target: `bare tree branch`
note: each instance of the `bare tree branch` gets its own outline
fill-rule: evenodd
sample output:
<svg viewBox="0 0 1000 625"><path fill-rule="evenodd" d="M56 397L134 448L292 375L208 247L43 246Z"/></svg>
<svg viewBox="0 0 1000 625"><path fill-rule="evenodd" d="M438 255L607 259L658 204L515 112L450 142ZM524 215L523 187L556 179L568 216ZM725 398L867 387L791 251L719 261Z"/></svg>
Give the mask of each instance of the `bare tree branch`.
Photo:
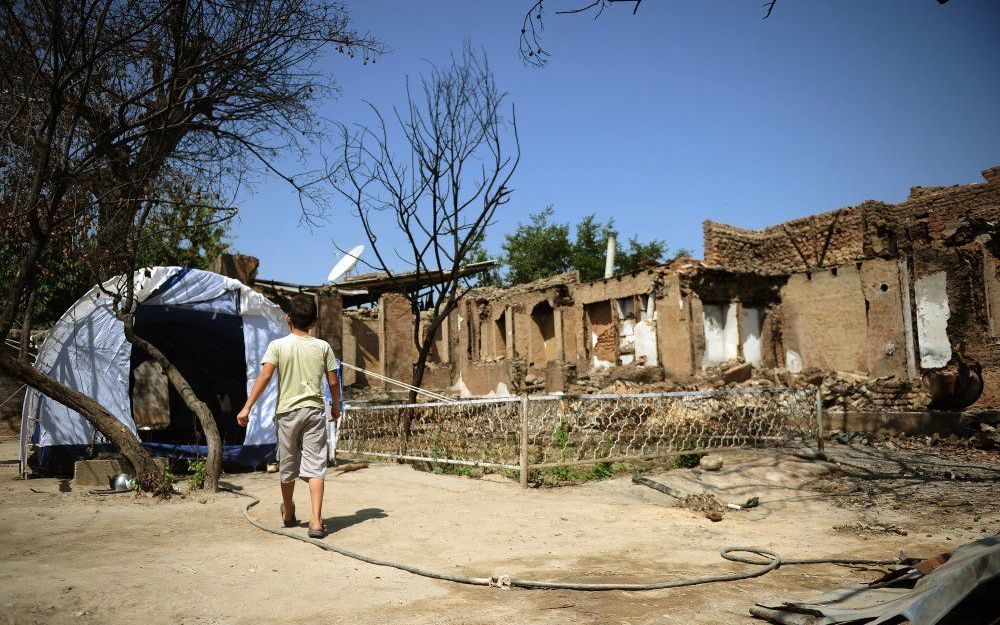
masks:
<svg viewBox="0 0 1000 625"><path fill-rule="evenodd" d="M330 178L334 190L346 201L361 224L376 260L369 265L384 273L399 291L406 293L416 318L413 339L418 354L411 383L419 387L436 337L465 290L460 273L474 247L493 222L497 210L510 200L510 181L521 157L513 105L507 114L507 95L497 88L487 60L467 47L446 66L432 68L415 89L407 81L407 105L394 111L391 124L399 135L392 136L388 119L373 107L375 125L340 126L339 160ZM394 257L415 274L418 285L425 274L445 275L446 279L425 290L407 287L397 281ZM402 234L404 249L388 248L381 243L380 233L393 226ZM403 157L393 152L394 140L403 146ZM428 309L427 323L421 323L421 310Z"/></svg>

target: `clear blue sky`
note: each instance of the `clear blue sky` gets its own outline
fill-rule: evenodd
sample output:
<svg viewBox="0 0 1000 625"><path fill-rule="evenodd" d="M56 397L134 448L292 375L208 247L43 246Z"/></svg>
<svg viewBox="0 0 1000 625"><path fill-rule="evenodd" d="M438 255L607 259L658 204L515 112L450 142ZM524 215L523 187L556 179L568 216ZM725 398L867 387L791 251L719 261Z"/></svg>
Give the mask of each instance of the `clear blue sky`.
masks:
<svg viewBox="0 0 1000 625"><path fill-rule="evenodd" d="M488 236L489 251L496 253L504 236L529 214L553 203L559 221L573 222L587 213L613 218L621 234L664 239L671 246L702 254L702 221L708 219L755 228L872 199L902 202L911 186L979 182L981 169L1000 164L1000 1L954 0L940 7L935 0L780 0L771 18L763 20L760 0L716 1L645 0L635 18L625 7L613 7L598 22L584 16L549 16L544 36L553 60L543 70L524 66L516 53L521 18L530 0L349 1L355 25L380 37L393 50L370 66L334 54L322 65L341 85L340 97L323 105L320 114L336 122L371 121L364 100L386 107L400 102L405 75L417 76L429 61L442 62L467 39L487 52L499 83L516 105L523 157L513 183L515 191ZM332 204L327 224L313 230L299 224L296 195L280 181L265 179L239 198L240 215L233 229L236 250L261 257L261 277L320 284L337 257L332 240L347 248L365 239L345 204Z"/></svg>

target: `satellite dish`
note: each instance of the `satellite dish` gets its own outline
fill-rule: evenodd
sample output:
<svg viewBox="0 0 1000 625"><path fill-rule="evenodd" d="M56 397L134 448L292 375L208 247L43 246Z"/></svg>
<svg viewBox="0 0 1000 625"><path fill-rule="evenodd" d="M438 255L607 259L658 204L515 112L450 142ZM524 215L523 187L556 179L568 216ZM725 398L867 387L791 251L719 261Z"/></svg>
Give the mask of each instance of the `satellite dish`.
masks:
<svg viewBox="0 0 1000 625"><path fill-rule="evenodd" d="M358 245L349 251L348 250L347 254L338 261L331 270L328 276L328 282L334 283L354 268L364 250L364 245Z"/></svg>

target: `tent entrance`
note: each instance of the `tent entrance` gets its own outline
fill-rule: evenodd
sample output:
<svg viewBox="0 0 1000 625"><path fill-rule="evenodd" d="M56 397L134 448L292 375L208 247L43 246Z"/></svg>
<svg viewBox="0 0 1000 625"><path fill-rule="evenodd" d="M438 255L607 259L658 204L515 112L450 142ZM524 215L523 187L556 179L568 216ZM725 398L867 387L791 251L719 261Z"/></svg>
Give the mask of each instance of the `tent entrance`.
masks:
<svg viewBox="0 0 1000 625"><path fill-rule="evenodd" d="M242 445L247 431L236 423L236 414L247 400L247 386L243 324L240 316L171 306L139 305L135 315L135 328L137 335L151 343L166 354L191 385L198 398L205 402L213 413L224 445ZM142 350L134 348L131 355L130 372L130 391L132 414L143 442L170 445L205 445L204 434L194 413L187 407L182 398L169 384L166 377Z"/></svg>

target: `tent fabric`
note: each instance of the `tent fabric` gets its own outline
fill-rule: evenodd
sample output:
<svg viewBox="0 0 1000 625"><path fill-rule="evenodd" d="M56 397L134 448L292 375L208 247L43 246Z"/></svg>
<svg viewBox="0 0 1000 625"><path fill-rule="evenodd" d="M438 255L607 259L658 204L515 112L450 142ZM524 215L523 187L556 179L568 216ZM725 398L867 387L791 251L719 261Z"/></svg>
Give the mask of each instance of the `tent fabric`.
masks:
<svg viewBox="0 0 1000 625"><path fill-rule="evenodd" d="M118 277L92 289L72 306L54 326L38 351L35 368L96 400L134 432L129 386L131 345L125 338L123 324L116 318L111 293L117 292L126 278ZM285 315L278 306L236 280L206 271L173 267L155 267L135 273L135 291L137 304L175 307L241 316L243 327L248 393L258 373L261 360L269 342L288 333ZM80 414L29 388L25 398L20 439L20 461L24 470L28 443L33 443L42 453L46 448L86 446L106 442ZM273 457L275 437L272 419L277 399L277 385L273 381L252 410L244 444L227 450L226 456L242 466L256 466L269 454ZM189 449L181 450L183 455L198 453L192 444ZM165 453L164 445L150 446L154 452Z"/></svg>

